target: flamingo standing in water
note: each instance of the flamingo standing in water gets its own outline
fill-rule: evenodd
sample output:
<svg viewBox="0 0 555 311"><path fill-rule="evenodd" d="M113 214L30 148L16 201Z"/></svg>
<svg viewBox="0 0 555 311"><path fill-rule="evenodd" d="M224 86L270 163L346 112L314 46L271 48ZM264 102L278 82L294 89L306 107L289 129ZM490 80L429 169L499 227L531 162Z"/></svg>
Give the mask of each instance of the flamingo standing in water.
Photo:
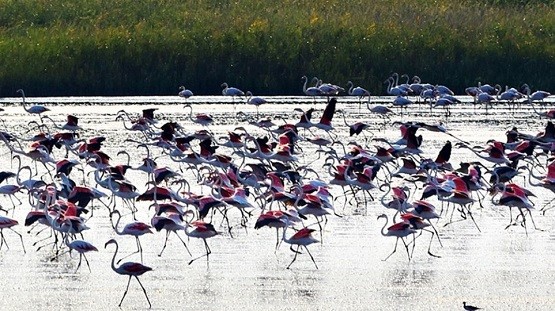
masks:
<svg viewBox="0 0 555 311"><path fill-rule="evenodd" d="M247 91L246 95L247 97L247 104L254 105L256 108L256 116L257 120L259 116L259 106L267 103L267 101L263 98L257 96L253 97L253 95L251 91Z"/></svg>
<svg viewBox="0 0 555 311"><path fill-rule="evenodd" d="M24 90L20 89L15 92L22 94L22 104L25 111L32 114L38 114L39 116L43 113L47 111L50 111L50 109L41 105L34 105L29 108L26 107L25 96Z"/></svg>
<svg viewBox="0 0 555 311"><path fill-rule="evenodd" d="M378 215L378 219L385 217L386 221L380 233L384 236L392 236L396 237L395 247L392 253L387 256L384 260L385 261L392 255L396 252L396 250L399 239L401 239L406 249L409 261L410 261L411 257L410 253L408 249L408 246L404 239L407 235L413 234L417 232L417 230L413 229L409 223L403 222L396 223L388 228L386 233L385 228L388 223L388 217L384 214Z"/></svg>
<svg viewBox="0 0 555 311"><path fill-rule="evenodd" d="M288 270L296 259L299 253L299 249L302 245L309 255L315 266L317 270L318 267L312 255L308 249L307 246L311 244L319 242L318 240L314 238L311 234L317 230L305 227L295 233L292 237L288 238L286 237L286 233L288 226L285 226L283 233L283 241L291 245L290 248L295 254L292 261L287 267ZM297 246L296 250L293 249L293 245Z"/></svg>
<svg viewBox="0 0 555 311"><path fill-rule="evenodd" d="M193 109L191 105L192 104L187 104L182 108L188 108L190 109L189 113L189 117L192 122L205 126L207 126L213 123L213 118L211 115L203 113L198 113L194 118L193 115Z"/></svg>
<svg viewBox="0 0 555 311"><path fill-rule="evenodd" d="M192 96L193 96L193 92L190 90L185 88L185 86L180 86L179 88L180 92L179 90L178 96L182 97L186 99L187 99Z"/></svg>
<svg viewBox="0 0 555 311"><path fill-rule="evenodd" d="M143 265L139 263L133 262L126 262L118 267L115 266L115 260L119 247L117 240L111 239L105 244L105 248L110 244L115 244L115 251L111 262L111 266L113 270L117 273L121 275L128 275L129 277L128 283L126 289L120 302L118 306L120 307L128 291L131 279L133 276L137 280L143 291L148 302L150 308L152 307L151 303L147 294L146 290L140 281L138 277L147 272L153 270L152 268Z"/></svg>
<svg viewBox="0 0 555 311"><path fill-rule="evenodd" d="M85 253L92 251L99 251L95 246L88 242L83 240L74 240L70 242L68 240L69 234L65 234L64 241L67 246L68 246L68 250L57 255L50 260L52 261L57 258L61 255L67 253L71 255L71 251L76 250L79 254L79 262L75 271L76 273L81 265L83 257L89 269L89 273L91 270L90 265L86 257Z"/></svg>
<svg viewBox="0 0 555 311"><path fill-rule="evenodd" d="M245 94L242 90L234 87L229 87L227 83L225 82L221 84L222 89L223 87L222 94L222 95L227 96L232 96L233 106L233 110L235 116L235 97L237 96L241 98L246 95Z"/></svg>
<svg viewBox="0 0 555 311"><path fill-rule="evenodd" d="M314 103L315 105L316 100L316 96L321 96L325 94L319 88L315 86L309 87L307 87L308 80L307 76L303 76L302 79L304 81L303 88L303 92L305 95L313 97ZM313 81L317 81L319 80L315 77L311 80Z"/></svg>
<svg viewBox="0 0 555 311"><path fill-rule="evenodd" d="M134 252L126 256L121 258L118 263L122 260L136 253L140 253L141 258L141 262L143 262L142 248L139 237L145 234L149 233L153 233L151 230L151 226L142 222L136 221L129 223L124 226L123 230L118 230L118 226L120 222L121 218L121 214L118 210L114 210L114 211L110 213L110 219L114 213L118 215L116 223L111 225L115 232L119 235L127 235L134 236L136 240L137 247L137 251Z"/></svg>
<svg viewBox="0 0 555 311"><path fill-rule="evenodd" d="M13 226L18 225L18 221L17 220L2 216L0 216L0 249L5 243L7 248L9 248L5 239L3 232L4 229L8 229L19 235L24 253L26 252L25 249L22 237L23 236L12 228Z"/></svg>
<svg viewBox="0 0 555 311"><path fill-rule="evenodd" d="M213 237L221 233L217 232L212 224L200 220L189 223L185 229L186 236L202 239L204 243L206 252L205 254L190 260L189 265L198 259L203 258L201 257L206 257L208 263L209 255L212 253L207 243L206 239ZM189 230L190 226L195 228L193 230Z"/></svg>
<svg viewBox="0 0 555 311"><path fill-rule="evenodd" d="M369 98L371 94L370 93L369 91L359 86L355 87L352 81L348 81L347 85L350 86L348 90L348 95L358 97L359 101L359 113L361 109L361 102L362 98L367 97Z"/></svg>

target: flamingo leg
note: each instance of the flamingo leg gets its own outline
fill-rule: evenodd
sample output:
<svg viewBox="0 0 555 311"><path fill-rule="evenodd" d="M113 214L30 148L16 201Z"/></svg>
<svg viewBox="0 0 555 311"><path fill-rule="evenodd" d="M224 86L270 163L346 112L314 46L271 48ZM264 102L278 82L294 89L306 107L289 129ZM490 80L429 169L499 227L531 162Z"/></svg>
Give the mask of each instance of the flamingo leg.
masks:
<svg viewBox="0 0 555 311"><path fill-rule="evenodd" d="M5 239L4 235L3 234L3 230L0 230L0 250L5 243L8 250L9 248L9 247L6 240Z"/></svg>
<svg viewBox="0 0 555 311"><path fill-rule="evenodd" d="M309 255L314 264L316 268L317 270L318 268L318 267L316 263L314 258L308 249L307 246L304 246L304 247Z"/></svg>
<svg viewBox="0 0 555 311"><path fill-rule="evenodd" d="M131 279L131 275L129 275L127 286L125 291L124 292L123 297L122 297L120 302L118 306L121 307L121 305L128 291Z"/></svg>
<svg viewBox="0 0 555 311"><path fill-rule="evenodd" d="M137 276L135 276L135 277L142 289L144 293L148 303L149 303L149 308L153 307L152 306L148 296L146 290L142 284Z"/></svg>
<svg viewBox="0 0 555 311"><path fill-rule="evenodd" d="M279 232L279 228L276 227L276 244L275 251L276 253L278 249L280 244L281 238L280 240Z"/></svg>
<svg viewBox="0 0 555 311"><path fill-rule="evenodd" d="M421 230L426 231L430 233L431 233L431 237L428 249L428 254L433 257L440 258L442 257L438 255L436 255L431 253L431 245L434 238L434 234L435 235L437 234L432 231L424 229ZM439 241L439 237L438 235L438 239Z"/></svg>
<svg viewBox="0 0 555 311"><path fill-rule="evenodd" d="M209 260L209 256L211 253L211 251L207 243L206 239L203 239L205 246L206 253L200 256L193 259L189 262L189 266L191 264L198 259L205 257L207 258L207 264Z"/></svg>
<svg viewBox="0 0 555 311"><path fill-rule="evenodd" d="M80 253L79 256L79 261L76 269L75 272L76 273L79 269L81 265L82 261L83 254ZM89 269L90 271L90 266Z"/></svg>
<svg viewBox="0 0 555 311"><path fill-rule="evenodd" d="M396 251L399 238L397 236L394 249L384 260L383 258L383 261L387 261L387 259L389 259ZM408 252L408 247L407 250Z"/></svg>
<svg viewBox="0 0 555 311"><path fill-rule="evenodd" d="M117 261L117 264L119 264L122 260L131 256L135 254L140 253L141 255L141 262L143 262L142 253L142 248L139 240L137 235L136 240L137 245L137 249L136 251L129 254L121 258Z"/></svg>
<svg viewBox="0 0 555 311"><path fill-rule="evenodd" d="M411 259L411 255L409 251L408 246L404 239L402 237L401 239L404 245L407 252L409 262Z"/></svg>
<svg viewBox="0 0 555 311"><path fill-rule="evenodd" d="M89 262L85 254L82 254L83 258L84 258L87 265L89 269L90 274L92 272L90 266Z"/></svg>
<svg viewBox="0 0 555 311"><path fill-rule="evenodd" d="M529 212L530 218L531 220L535 230L541 231L545 231L542 229L538 229L536 225L534 220L533 219L531 212L532 211L528 209L528 214Z"/></svg>
<svg viewBox="0 0 555 311"><path fill-rule="evenodd" d="M297 245L297 248L295 252L294 250L295 255L294 255L293 259L287 267L288 270L292 264L296 259L298 254L300 253L299 250L300 245ZM292 245L291 248L292 250Z"/></svg>
<svg viewBox="0 0 555 311"><path fill-rule="evenodd" d="M13 229L12 228L8 228L20 237L21 242L24 253L26 253L25 247L23 241L22 235Z"/></svg>
<svg viewBox="0 0 555 311"><path fill-rule="evenodd" d="M183 244L190 256L192 256L192 255L185 242L181 237L181 236L178 235L176 231L175 233Z"/></svg>
<svg viewBox="0 0 555 311"><path fill-rule="evenodd" d="M427 221L429 222L437 237L439 243L441 247L443 247L439 234L437 231L437 230L433 224L432 224L430 220Z"/></svg>
<svg viewBox="0 0 555 311"><path fill-rule="evenodd" d="M158 255L160 258L167 245L167 242L169 237L170 231L166 231L166 236L164 244L162 249Z"/></svg>

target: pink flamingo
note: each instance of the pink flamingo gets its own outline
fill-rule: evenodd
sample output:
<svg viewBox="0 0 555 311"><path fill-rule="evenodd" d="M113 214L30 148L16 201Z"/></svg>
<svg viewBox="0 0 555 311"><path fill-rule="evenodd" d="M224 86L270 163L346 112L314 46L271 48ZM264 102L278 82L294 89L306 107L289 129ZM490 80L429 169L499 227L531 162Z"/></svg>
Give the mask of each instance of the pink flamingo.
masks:
<svg viewBox="0 0 555 311"><path fill-rule="evenodd" d="M146 290L140 281L138 277L147 272L153 270L152 268L143 265L139 263L133 262L126 262L118 267L115 266L115 258L116 258L119 246L116 240L112 239L105 243L105 248L110 244L115 244L115 251L111 262L111 266L113 270L117 273L121 275L128 275L129 277L128 283L126 289L120 302L118 306L120 307L128 291L131 279L133 276L137 280L142 289L149 304L149 308L153 307L152 306L147 294Z"/></svg>
<svg viewBox="0 0 555 311"><path fill-rule="evenodd" d="M114 211L110 213L110 219L113 214L117 214L118 218L115 224L111 224L114 230L118 235L127 235L134 236L136 240L137 247L137 251L134 252L126 256L121 258L118 263L122 260L136 253L140 253L141 258L141 262L143 262L142 248L139 237L145 234L149 233L153 233L151 230L151 226L142 222L136 221L129 223L124 226L123 230L118 230L118 226L120 222L121 218L121 214L118 210L114 210Z"/></svg>
<svg viewBox="0 0 555 311"><path fill-rule="evenodd" d="M208 245L206 239L213 237L219 234L215 229L213 225L200 220L186 224L188 225L185 229L185 233L190 237L199 238L203 240L205 247L206 253L189 261L189 265L198 259L203 258L201 257L206 257L208 263L209 255L211 254L211 250ZM190 226L195 228L193 230L189 230Z"/></svg>
<svg viewBox="0 0 555 311"><path fill-rule="evenodd" d="M22 237L23 236L12 228L13 226L18 225L18 221L17 220L2 216L0 216L0 250L4 243L9 250L9 248L7 244L7 242L4 237L3 232L4 229L8 229L19 235L24 253L26 253Z"/></svg>
<svg viewBox="0 0 555 311"><path fill-rule="evenodd" d="M386 233L385 229L388 223L388 217L384 214L378 215L378 219L385 217L386 221L380 233L384 236L392 236L396 237L395 247L392 253L387 256L384 260L385 261L392 255L396 252L397 247L399 239L401 239L406 249L409 261L410 261L411 257L410 253L408 249L408 246L404 239L408 235L416 233L417 231L411 227L410 223L402 222L396 223L388 228Z"/></svg>
<svg viewBox="0 0 555 311"><path fill-rule="evenodd" d="M317 230L305 227L298 231L290 238L286 238L286 233L288 226L285 226L283 233L283 238L282 236L283 241L291 245L290 248L295 254L292 261L287 267L288 270L296 259L299 253L299 249L302 245L309 255L315 266L317 270L318 267L312 255L308 249L307 246L311 244L319 242L318 240L314 238L311 234ZM293 249L293 245L297 246L296 250Z"/></svg>

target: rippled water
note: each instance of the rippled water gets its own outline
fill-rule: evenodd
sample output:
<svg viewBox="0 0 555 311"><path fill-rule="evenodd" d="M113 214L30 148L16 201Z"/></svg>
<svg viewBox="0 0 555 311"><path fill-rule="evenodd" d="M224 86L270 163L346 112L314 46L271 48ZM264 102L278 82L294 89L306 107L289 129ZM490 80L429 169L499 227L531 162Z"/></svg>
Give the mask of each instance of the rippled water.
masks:
<svg viewBox="0 0 555 311"><path fill-rule="evenodd" d="M266 228L254 230L256 211L245 229L235 225L231 238L216 216L216 227L225 233L208 240L212 251L209 264L202 260L188 265L190 257L176 237L172 236L162 257L157 256L163 244L164 233L156 233L141 238L144 249L144 263L154 269L141 277L154 309L255 310L273 309L290 310L400 310L461 310L463 301L491 310L552 310L555 305L553 290L555 249L552 222L555 210L543 215L536 210L532 214L540 231L518 227L504 228L509 222L508 210L486 203L483 209L473 205L473 214L481 233L469 219L444 227L445 219L436 224L444 247L434 241L431 250L442 258L429 257L426 252L429 236L417 238L413 261L408 262L402 244L388 261L381 261L392 251L395 239L380 234L384 219L375 219L381 213L393 214L379 203L382 192L374 190L375 202L345 205L339 198L334 207L344 217L330 217L323 233L323 243L309 246L319 268L315 268L307 254L301 254L290 270L285 269L294 254L284 245L274 253L275 230ZM92 273L84 265L75 273L78 257L61 256L59 260L51 261L52 249L47 247L37 251L33 243L47 236L46 231L37 236L22 225L13 228L23 234L27 254L23 253L18 237L8 230L3 231L11 249L0 249L0 306L1 310L57 309L66 310L81 309L116 310L128 278L118 275L109 268L114 248L104 249L104 242L113 237L120 242L120 254L135 250L134 238L117 236L110 226L106 209L99 207L87 224L91 229L84 232L84 238L98 248L100 252L88 253ZM79 116L83 138L101 135L108 137L103 150L112 157L112 163L121 163L127 160L116 155L119 150L126 149L134 156L132 163L136 167L144 155L144 149L137 150L126 138L140 138L139 134L126 131L115 116L121 108L135 115L145 108L157 107L156 116L162 121L178 121L190 132L202 128L189 122L184 112L182 99L163 98L103 98L27 99L31 102L43 101L53 110L47 114L62 124L67 113ZM514 126L527 133L542 131L547 120L541 120L526 106L512 114L506 107L497 107L486 115L484 110L464 105L453 109L453 117L445 118L441 109L430 113L426 107L413 107L403 116L394 116L392 120L414 120L432 123L442 120L451 133L473 144L483 145L490 138L505 141L505 131ZM195 112L210 112L217 122L209 128L219 137L239 125L245 126L252 134L263 135L264 131L229 117L233 109L229 99L220 97L193 97ZM346 123L362 120L370 123L374 136L395 140L400 135L396 126L379 129L381 121L363 109L359 114L357 101L341 99L338 108L346 111ZM26 114L15 99L3 99L5 111L1 115L8 132L29 137L27 122L39 119ZM309 108L314 104L305 98L275 97L271 103L260 108L261 114L295 120L294 107ZM419 130L424 139L424 157L434 157L450 136ZM148 305L138 284L133 279L122 309L146 309ZM317 169L324 180L330 180L319 160L315 162L315 148L302 141L303 154L299 161ZM450 162L456 167L460 161L475 160L475 156L465 149L454 149ZM538 196L532 199L538 207L553 198L553 193L539 188L529 188ZM339 114L333 122L340 139L345 142L352 140ZM141 192L146 190L144 173L130 172L127 177L134 182ZM137 218L148 223L152 215L147 203L140 203ZM17 170L10 162L8 149L2 143L2 170ZM13 217L22 224L30 206L26 203L16 208ZM204 247L201 240L191 239L188 244L194 256L202 254ZM235 108L253 117L255 113L254 107L242 105ZM177 168L169 159L159 158L159 164ZM209 189L196 186L193 191L207 193ZM2 207L10 207L11 203L5 198L1 200ZM63 152L55 150L55 159L63 158ZM341 188L331 188L334 195L341 195ZM183 173L192 180L190 170ZM140 261L138 255L127 260ZM315 107L324 109L320 100ZM238 213L231 218L237 224ZM121 222L131 221L129 214ZM414 191L417 199L421 190Z"/></svg>

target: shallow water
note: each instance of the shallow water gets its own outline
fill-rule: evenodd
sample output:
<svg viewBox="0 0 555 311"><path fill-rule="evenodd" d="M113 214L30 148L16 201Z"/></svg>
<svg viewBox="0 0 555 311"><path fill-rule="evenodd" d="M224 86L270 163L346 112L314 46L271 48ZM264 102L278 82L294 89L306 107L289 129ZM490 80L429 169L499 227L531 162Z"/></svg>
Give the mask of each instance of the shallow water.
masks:
<svg viewBox="0 0 555 311"><path fill-rule="evenodd" d="M176 236L171 236L162 258L157 256L163 244L164 233L157 233L141 237L144 250L144 263L154 269L140 277L152 303L152 309L257 310L276 308L287 310L400 310L462 310L463 300L488 310L553 310L555 303L552 286L555 279L555 270L551 264L555 254L553 219L555 209L542 216L538 208L554 197L551 192L534 186L536 210L531 211L537 226L545 231L512 227L505 229L510 220L506 208L485 203L483 210L476 203L471 209L481 233L470 219L445 226L444 218L435 224L441 236L442 247L434 240L431 251L442 258L427 256L428 233L417 239L413 258L409 263L403 245L386 261L382 261L393 249L395 238L380 235L384 220L375 218L382 213L394 215L380 204L379 199L383 194L377 189L371 191L377 200L366 204L344 204L342 198L335 200L335 208L343 217L330 217L322 235L323 243L309 246L319 269L315 268L307 254L300 254L290 270L285 269L294 256L285 244L275 253L275 229L253 229L257 211L243 230L238 224L238 213L231 212L232 238L217 216L214 223L223 234L208 240L212 253L208 264L204 259L188 265L190 258ZM116 309L126 285L127 277L118 275L110 267L114 247L104 248L104 242L115 237L120 245L120 256L136 249L133 237L118 236L112 231L106 209L94 203L97 208L87 224L91 229L84 232L84 239L96 246L100 251L87 254L91 267L90 274L85 264L75 273L79 255L64 255L52 262L53 251L49 246L37 251L33 243L47 236L47 230L35 237L36 229L30 235L22 224L30 207L25 203L15 209L13 216L21 224L13 228L22 233L27 253L23 253L18 237L8 230L3 230L10 249L2 248L0 254L1 289L0 306L1 310L55 309L65 310L82 309L111 310ZM102 135L108 138L102 149L112 157L112 164L127 161L116 153L124 149L132 154L132 165L138 166L145 150L123 140L127 138L139 139L140 135L124 129L121 121L114 121L117 113L121 108L137 116L143 108L157 107L156 116L160 121L178 121L190 132L203 127L190 123L183 109L184 99L164 98L77 98L49 99L29 98L28 102L44 102L52 111L47 114L62 124L68 112L79 117L82 138ZM491 137L505 142L505 132L513 126L526 133L536 133L543 130L546 120L540 120L527 105L512 114L505 106L495 108L486 115L484 109L476 109L468 104L453 108L453 117L446 118L441 109L430 113L426 107L412 107L402 116L394 116L392 120L412 120L433 123L442 120L451 133L473 144L482 145ZM210 112L217 121L210 128L217 138L241 124L252 134L263 135L263 131L242 121L236 122L229 118L234 108L229 99L221 97L192 97L195 112ZM374 136L395 140L400 136L396 125L380 129L381 121L364 109L359 114L357 101L343 98L337 107L345 111L347 124L362 120L370 123ZM1 115L8 132L30 137L27 123L39 118L25 113L16 99L3 99L5 111ZM260 114L296 120L295 107L307 109L313 106L312 100L305 97L274 97L271 104L260 107ZM418 130L424 139L424 157L434 158L445 141L454 139L444 134ZM147 309L148 305L139 285L133 280L122 306L125 310ZM316 160L316 147L301 141L303 152L298 162L316 168L324 180L330 179L322 167L323 160ZM478 160L469 150L454 148L450 162L457 168L460 161ZM343 142L351 141L341 116L337 115L333 121L335 132ZM146 190L144 173L130 171L127 176L142 192ZM148 203L138 203L137 219L149 223L153 212L147 209ZM16 162L10 165L8 148L1 146L3 170L17 171ZM205 249L201 240L191 239L188 244L193 256L201 255ZM235 109L243 111L251 118L255 115L255 107L238 104ZM158 163L177 169L177 165L162 156ZM196 185L192 191L208 193L209 189ZM4 197L0 203L6 208L11 207L10 201ZM54 158L61 159L65 153L55 149ZM332 187L333 195L340 196L341 187ZM185 170L183 174L193 182L192 172ZM119 226L132 219L127 213ZM415 200L421 193L412 186ZM140 261L136 255L124 261ZM323 109L324 103L320 100L315 107ZM25 201L26 195L20 193L19 198ZM520 177L515 182L525 185ZM355 140L365 143L362 136ZM218 151L229 152L222 146ZM440 203L430 200L439 208Z"/></svg>

